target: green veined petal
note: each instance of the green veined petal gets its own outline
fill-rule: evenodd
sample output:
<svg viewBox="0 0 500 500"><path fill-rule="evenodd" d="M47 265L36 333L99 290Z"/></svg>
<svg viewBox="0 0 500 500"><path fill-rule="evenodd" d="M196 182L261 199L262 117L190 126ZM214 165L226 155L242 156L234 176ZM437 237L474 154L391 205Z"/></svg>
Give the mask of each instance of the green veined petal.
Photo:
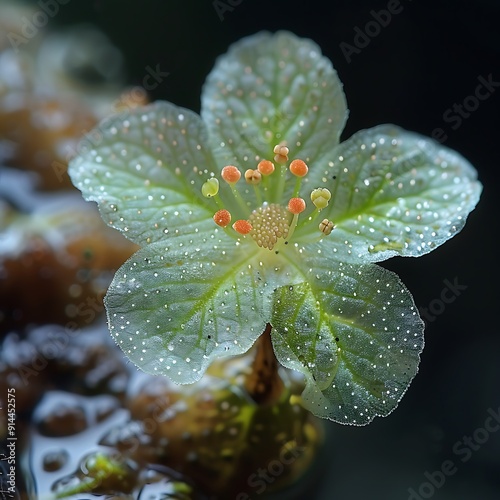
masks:
<svg viewBox="0 0 500 500"><path fill-rule="evenodd" d="M285 366L303 373L307 379L303 397L305 407L318 416L346 424L365 425L375 417L388 415L397 405L417 371L420 353L423 347L423 323L419 317L411 295L395 274L375 265L357 266L339 263L329 270L325 265L310 268L308 280L299 285L279 288L276 293L271 335L278 360Z"/></svg>
<svg viewBox="0 0 500 500"><path fill-rule="evenodd" d="M274 287L292 280L291 272L284 266L267 269L260 264L259 253L255 251L253 243L242 245L213 227L213 220L211 225L177 234L162 242L153 243L138 251L118 270L109 288L105 302L111 334L127 356L140 368L149 373L167 376L177 383L191 383L199 379L212 361L221 357L241 354L247 351L262 332L270 319Z"/></svg>
<svg viewBox="0 0 500 500"><path fill-rule="evenodd" d="M318 219L328 218L337 226L330 235L322 240L322 251L336 259L346 262L382 261L394 255L415 256L426 254L446 241L462 229L468 215L478 202L482 187L477 180L477 172L463 156L427 138L387 124L372 129L360 131L336 148L317 165L310 169L309 184L312 188L320 186L329 188L332 194L329 206L320 212ZM301 241L310 241L316 227L307 227L309 234L304 231Z"/></svg>
<svg viewBox="0 0 500 500"><path fill-rule="evenodd" d="M322 55L319 47L312 40L298 38L290 32L281 31L274 34L262 32L244 39L234 44L225 55L221 56L206 81L202 95L202 116L209 128L214 149L220 163L234 163L243 168L255 168L259 159L273 159L273 146L285 140L293 158L299 157L306 161L315 161L337 143L347 117L346 102L341 83L329 60Z"/></svg>
<svg viewBox="0 0 500 500"><path fill-rule="evenodd" d="M143 245L163 239L178 230L202 220L207 220L213 212L205 208L208 202L201 196L201 186L213 170L213 159L207 144L206 129L199 116L190 111L166 102L158 102L152 105L118 114L105 120L84 139L79 146L78 155L70 164L69 171L74 184L80 189L86 199L96 201L105 222L123 232L125 236L139 245Z"/></svg>

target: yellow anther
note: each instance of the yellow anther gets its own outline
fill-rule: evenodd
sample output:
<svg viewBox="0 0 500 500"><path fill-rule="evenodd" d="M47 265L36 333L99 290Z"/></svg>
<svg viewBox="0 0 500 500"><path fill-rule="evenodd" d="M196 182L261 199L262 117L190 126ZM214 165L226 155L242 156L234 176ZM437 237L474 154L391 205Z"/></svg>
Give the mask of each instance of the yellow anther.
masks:
<svg viewBox="0 0 500 500"><path fill-rule="evenodd" d="M230 212L224 209L221 209L214 214L213 219L218 226L222 227L226 227L231 221L231 216Z"/></svg>
<svg viewBox="0 0 500 500"><path fill-rule="evenodd" d="M329 201L331 198L331 192L326 188L316 188L311 193L311 200L314 205L320 210L328 206Z"/></svg>
<svg viewBox="0 0 500 500"><path fill-rule="evenodd" d="M219 188L219 182L217 178L211 177L213 178L208 179L202 186L202 195L208 198L212 197L218 194Z"/></svg>
<svg viewBox="0 0 500 500"><path fill-rule="evenodd" d="M307 174L308 170L308 167L304 161L300 159L294 159L290 164L289 168L291 173L296 176L299 177L303 177Z"/></svg>
<svg viewBox="0 0 500 500"><path fill-rule="evenodd" d="M288 155L289 151L288 147L287 147L283 145L276 145L273 150L275 154L274 160L278 163L282 164L287 162L288 160Z"/></svg>
<svg viewBox="0 0 500 500"><path fill-rule="evenodd" d="M269 175L273 173L275 169L274 165L271 161L267 160L264 160L260 161L257 167L258 171L263 175L265 176Z"/></svg>
<svg viewBox="0 0 500 500"><path fill-rule="evenodd" d="M259 170L248 169L245 173L245 179L247 183L255 185L260 183L261 179L261 174Z"/></svg>
<svg viewBox="0 0 500 500"><path fill-rule="evenodd" d="M274 153L283 156L287 156L289 152L289 148L283 145L276 145L273 150Z"/></svg>
<svg viewBox="0 0 500 500"><path fill-rule="evenodd" d="M335 227L335 226L332 221L331 221L327 219L323 219L321 223L319 225L319 230L326 235L329 235Z"/></svg>
<svg viewBox="0 0 500 500"><path fill-rule="evenodd" d="M252 225L246 220L237 220L232 226L234 230L240 234L245 235L251 232L252 230Z"/></svg>
<svg viewBox="0 0 500 500"><path fill-rule="evenodd" d="M230 184L234 184L238 182L241 177L241 173L239 169L234 166L230 165L224 167L221 172L221 176L226 182Z"/></svg>
<svg viewBox="0 0 500 500"><path fill-rule="evenodd" d="M291 198L288 204L288 209L292 214L296 215L301 213L305 210L306 206L305 200L299 197L294 197L296 198Z"/></svg>

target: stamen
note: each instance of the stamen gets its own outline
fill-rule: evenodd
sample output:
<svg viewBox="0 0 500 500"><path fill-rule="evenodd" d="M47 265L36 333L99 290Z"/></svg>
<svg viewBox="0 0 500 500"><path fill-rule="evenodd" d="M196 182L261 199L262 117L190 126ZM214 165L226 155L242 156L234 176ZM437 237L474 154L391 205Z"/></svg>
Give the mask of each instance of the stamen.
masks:
<svg viewBox="0 0 500 500"><path fill-rule="evenodd" d="M289 166L290 172L294 175L298 177L304 177L308 172L308 167L304 161L299 159L294 159L290 164Z"/></svg>
<svg viewBox="0 0 500 500"><path fill-rule="evenodd" d="M217 195L219 190L219 182L217 178L213 177L209 179L202 185L202 195L208 198L210 198Z"/></svg>
<svg viewBox="0 0 500 500"><path fill-rule="evenodd" d="M287 237L290 239L293 235L298 223L298 218L300 213L301 213L305 210L306 206L305 200L299 197L291 198L288 204L288 210L294 215L290 224L290 229Z"/></svg>
<svg viewBox="0 0 500 500"><path fill-rule="evenodd" d="M319 230L326 235L329 235L335 227L335 226L332 221L331 221L327 219L323 219L323 220L319 225Z"/></svg>
<svg viewBox="0 0 500 500"><path fill-rule="evenodd" d="M305 200L301 198L297 197L293 198L291 198L288 204L288 210L293 214L299 214L303 212L305 210L306 206Z"/></svg>
<svg viewBox="0 0 500 500"><path fill-rule="evenodd" d="M221 172L221 177L229 184L233 184L237 183L240 179L241 178L241 174L240 170L236 167L231 165L224 167Z"/></svg>
<svg viewBox="0 0 500 500"><path fill-rule="evenodd" d="M224 209L221 209L214 214L213 219L218 226L222 227L226 227L231 221L231 216L230 212Z"/></svg>
<svg viewBox="0 0 500 500"><path fill-rule="evenodd" d="M260 161L257 167L258 171L263 175L266 176L270 175L274 172L275 168L274 164L271 161L267 160L264 160Z"/></svg>
<svg viewBox="0 0 500 500"><path fill-rule="evenodd" d="M248 208L245 202L238 191L236 187L236 183L240 180L241 176L240 170L236 167L232 165L229 165L222 168L221 172L221 176L229 185L237 202L240 206L245 214L248 212Z"/></svg>
<svg viewBox="0 0 500 500"><path fill-rule="evenodd" d="M311 193L311 200L318 210L323 209L327 207L331 198L331 192L326 188L316 188Z"/></svg>
<svg viewBox="0 0 500 500"><path fill-rule="evenodd" d="M278 163L282 165L282 167L280 170L280 175L276 190L274 191L275 195L274 200L281 201L285 188L286 181L287 177L287 170L284 166L288 160L288 155L289 151L288 147L287 147L282 144L279 144L274 147L273 151L275 154L274 160ZM294 195L298 195L297 191Z"/></svg>
<svg viewBox="0 0 500 500"><path fill-rule="evenodd" d="M221 177L229 186L240 209L231 207L238 212L237 216L249 218L237 220L231 225L235 232L241 235L249 235L259 247L279 253L281 247L290 242L296 230L301 231L304 225L318 224L314 222L321 210L327 207L332 196L328 188L319 188L312 190L310 196L315 209L299 223L299 215L307 209L306 201L299 196L302 180L308 173L308 166L302 159L293 159L287 168L289 148L282 143L274 147L275 161L280 164L278 174L271 176L275 171L275 164L269 160L261 160L255 169L247 169L244 173L245 183L253 185L258 208L252 211L248 217L250 203L243 199L236 186L242 175L241 171L236 166L228 165L221 169ZM220 209L213 216L213 220L219 227L226 228L231 223L232 217L231 213L223 208L222 200L219 196L219 181L213 176L202 185L202 194L209 198L213 197ZM286 183L291 173L296 178L294 191L286 206L281 204L286 189ZM325 218L318 226L320 233L318 240L331 233L335 226L331 220ZM249 188L245 188L245 197L249 192ZM261 203L265 195L268 201ZM304 237L306 233L302 232L300 238ZM230 233L233 237L238 238L234 233Z"/></svg>
<svg viewBox="0 0 500 500"><path fill-rule="evenodd" d="M237 220L232 226L235 231L242 235L246 235L252 231L252 225L246 220Z"/></svg>
<svg viewBox="0 0 500 500"><path fill-rule="evenodd" d="M290 172L297 178L295 184L293 196L295 197L299 194L301 185L302 179L308 172L308 167L304 161L300 159L295 159L290 163L289 168Z"/></svg>

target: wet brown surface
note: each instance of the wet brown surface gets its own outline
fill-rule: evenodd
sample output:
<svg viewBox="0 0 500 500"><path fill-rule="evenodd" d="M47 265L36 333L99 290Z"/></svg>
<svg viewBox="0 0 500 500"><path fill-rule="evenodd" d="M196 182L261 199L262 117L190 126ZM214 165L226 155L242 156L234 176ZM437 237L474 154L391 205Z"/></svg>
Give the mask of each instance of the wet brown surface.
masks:
<svg viewBox="0 0 500 500"><path fill-rule="evenodd" d="M80 326L91 323L103 309L102 299L112 274L133 252L137 247L124 239L116 232L109 229L102 223L96 210L70 199L59 210L46 214L18 214L12 217L3 234L3 244L0 248L0 328L9 329L33 323L52 322Z"/></svg>
<svg viewBox="0 0 500 500"><path fill-rule="evenodd" d="M7 101L12 101L12 94L7 94L0 102L1 119L0 124L0 136L15 147L7 163L21 169L29 165L29 169L35 171L37 178L37 186L44 190L57 190L71 187L71 182L67 173L67 161L71 154L77 150L77 137L89 130L96 124L97 118L88 111L71 101L60 101L50 98L21 95L14 96L19 108L12 108Z"/></svg>
<svg viewBox="0 0 500 500"><path fill-rule="evenodd" d="M97 495L128 494L125 498L171 498L160 496L171 487L173 498L229 498L249 488L249 478L268 464L274 463L276 477L269 477L278 488L292 482L308 468L320 440L319 428L311 416L289 398L299 388L282 372L286 388L279 400L267 405L257 405L242 387L242 381L250 374L252 355L213 366L199 383L188 386L175 386L165 378L148 376L127 365L121 353L110 341L105 324L96 325L68 333L63 327L45 326L32 329L26 336L10 333L4 337L0 365L0 394L7 394L7 388L14 388L16 396L18 451L23 453L24 498L41 498L51 492L67 498L89 498L87 491ZM182 494L174 495L174 483L179 483L176 487Z"/></svg>

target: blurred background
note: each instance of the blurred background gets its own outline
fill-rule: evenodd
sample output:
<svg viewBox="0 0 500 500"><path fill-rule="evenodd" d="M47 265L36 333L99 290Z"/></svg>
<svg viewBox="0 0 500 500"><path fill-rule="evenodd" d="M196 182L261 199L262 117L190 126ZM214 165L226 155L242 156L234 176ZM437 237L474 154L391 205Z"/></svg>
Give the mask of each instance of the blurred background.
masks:
<svg viewBox="0 0 500 500"><path fill-rule="evenodd" d="M256 31L285 29L314 40L333 63L344 86L350 112L343 139L358 130L382 123L393 123L425 135L434 135L446 146L458 151L476 167L484 189L481 201L461 233L431 254L417 259L392 259L383 265L398 273L413 295L426 320L426 343L419 372L395 413L360 429L328 423L333 442L328 452L329 469L308 498L347 500L371 498L390 500L429 498L440 500L497 499L500 488L500 432L488 425L490 416L496 413L500 430L500 329L496 310L499 296L498 247L494 231L498 229L498 145L500 141L500 7L498 0L371 1L337 1L189 0L144 0L140 2L117 0L68 0L50 17L44 29L68 33L76 39L86 39L101 61L77 76L90 87L97 81L100 85L99 96L87 91L93 112L81 112L79 130L87 130L107 110L94 104L124 85L145 87L153 100L164 99L199 112L201 87L217 56L225 52L231 43ZM54 78L59 63L60 45L56 40L46 47L38 78ZM11 206L14 187L20 184L11 170L0 178L0 197ZM99 36L79 35L82 23L98 28L112 48L105 53ZM123 242L124 248L100 266L103 273L110 273L123 256L131 251ZM23 51L40 43L37 33L25 43L17 39ZM11 14L4 0L0 0L0 20L5 23ZM456 299L446 305L441 298L444 289L451 290ZM455 472L446 475L439 473L444 465ZM106 280L93 285L104 291ZM393 11L389 21L380 11ZM474 97L479 84L487 88ZM36 205L37 194L25 203ZM39 10L38 2L25 2ZM12 45L12 40L2 40L0 44Z"/></svg>

